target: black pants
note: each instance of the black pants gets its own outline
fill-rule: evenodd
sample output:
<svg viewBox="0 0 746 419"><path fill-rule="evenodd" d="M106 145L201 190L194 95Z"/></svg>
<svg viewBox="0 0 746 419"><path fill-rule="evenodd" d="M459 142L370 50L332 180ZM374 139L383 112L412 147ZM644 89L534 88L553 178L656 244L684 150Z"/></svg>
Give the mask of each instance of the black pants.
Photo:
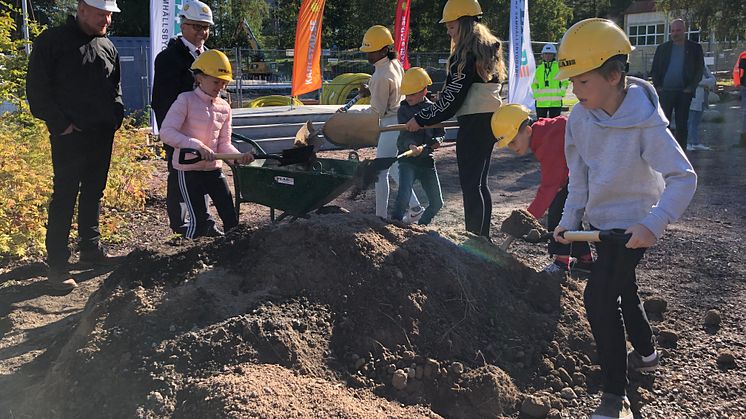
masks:
<svg viewBox="0 0 746 419"><path fill-rule="evenodd" d="M166 158L168 170L166 197L166 207L169 220L169 224L172 231L179 234L184 234L186 230L186 223L185 214L182 208L182 204L184 203L179 185L177 170L173 169L172 158L174 150L171 146L164 144L164 149L166 153ZM214 221L208 212L208 220L214 224ZM205 195L205 200L208 198Z"/></svg>
<svg viewBox="0 0 746 419"><path fill-rule="evenodd" d="M674 134L677 141L684 151L686 151L688 131L688 118L692 97L691 93L680 91L669 91L664 90L659 91L660 97L660 104L667 118L671 121L672 113L675 113L675 127Z"/></svg>
<svg viewBox="0 0 746 419"><path fill-rule="evenodd" d="M628 383L627 374L627 359L625 329L634 348L643 355L650 355L654 349L653 334L639 297L635 270L646 249L627 249L623 243L606 243L600 242L595 245L598 257L594 265L584 293L584 301L587 315L596 344L603 377L603 391L623 396Z"/></svg>
<svg viewBox="0 0 746 419"><path fill-rule="evenodd" d="M238 219L230 190L225 177L221 169L207 171L185 171L177 170L177 174L180 190L190 216L190 220L187 226L185 236L190 239L203 235L214 227L214 222L209 215L206 205L204 195L208 194L213 202L223 223L223 227L226 232L238 225Z"/></svg>
<svg viewBox="0 0 746 419"><path fill-rule="evenodd" d="M577 242L567 245L559 243L551 239L548 247L549 255L572 256L578 258L590 254L591 252L588 242ZM547 217L547 225L549 232L553 231L558 226L562 216L565 202L568 194L568 188L566 184L557 194L550 205Z"/></svg>
<svg viewBox="0 0 746 419"><path fill-rule="evenodd" d="M51 153L53 169L53 191L49 206L46 239L47 260L50 268L63 268L67 265L70 254L68 243L74 209L77 199L78 207L78 231L81 252L98 249L100 237L99 222L100 204L107 181L111 157L114 133L113 129L98 130L74 131L70 134L63 136L51 135Z"/></svg>
<svg viewBox="0 0 746 419"><path fill-rule="evenodd" d="M538 107L537 105L536 109L537 117L540 118L553 118L561 115L562 107Z"/></svg>
<svg viewBox="0 0 746 419"><path fill-rule="evenodd" d="M459 126L456 149L460 183L462 190L466 230L475 234L489 237L492 206L491 194L488 188L487 177L489 172L491 155L495 142L491 127L491 113L464 115L458 117Z"/></svg>

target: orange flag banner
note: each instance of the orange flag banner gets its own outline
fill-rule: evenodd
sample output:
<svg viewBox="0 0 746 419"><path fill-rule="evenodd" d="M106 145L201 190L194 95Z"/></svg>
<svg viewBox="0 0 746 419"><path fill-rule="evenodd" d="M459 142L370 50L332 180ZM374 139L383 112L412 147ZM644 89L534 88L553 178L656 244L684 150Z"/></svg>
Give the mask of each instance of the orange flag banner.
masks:
<svg viewBox="0 0 746 419"><path fill-rule="evenodd" d="M321 88L322 78L320 66L322 19L325 0L302 0L296 31L292 84L292 96L298 96Z"/></svg>

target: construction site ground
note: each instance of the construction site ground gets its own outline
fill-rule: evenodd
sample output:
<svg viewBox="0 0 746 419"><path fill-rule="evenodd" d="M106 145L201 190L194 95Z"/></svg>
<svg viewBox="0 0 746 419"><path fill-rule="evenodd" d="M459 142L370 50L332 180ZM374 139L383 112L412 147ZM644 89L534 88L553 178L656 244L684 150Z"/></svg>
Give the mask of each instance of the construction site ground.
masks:
<svg viewBox="0 0 746 419"><path fill-rule="evenodd" d="M222 239L174 240L167 225L164 200L165 162L153 160L157 173L145 211L128 214L127 238L110 249L127 257L122 265L112 270L74 270L81 286L68 295L56 295L47 288L41 260L16 261L0 269L0 417L28 418L137 417L394 418L584 417L594 409L600 397L601 376L582 301L585 278L579 274L548 274L540 271L550 262L545 246L517 241L504 253L496 247L508 237L499 231L501 221L515 209L529 205L539 182L538 165L531 156L516 157L503 150L494 154L489 181L493 196L492 243L464 233L461 196L453 147L435 152L446 205L428 228L387 222L374 216L374 193L346 193L331 203L350 212L338 211L272 226L268 208L249 203L241 206L241 227ZM746 247L743 236L746 226L746 148L737 147L740 112L734 101L717 104L726 122L703 122L703 138L714 150L688 153L700 179L697 192L687 212L645 256L638 269L638 284L662 353L662 365L655 373L631 375L629 394L637 417L746 417ZM347 152L335 151L323 155L345 158ZM373 157L371 149L361 151L362 157Z"/></svg>

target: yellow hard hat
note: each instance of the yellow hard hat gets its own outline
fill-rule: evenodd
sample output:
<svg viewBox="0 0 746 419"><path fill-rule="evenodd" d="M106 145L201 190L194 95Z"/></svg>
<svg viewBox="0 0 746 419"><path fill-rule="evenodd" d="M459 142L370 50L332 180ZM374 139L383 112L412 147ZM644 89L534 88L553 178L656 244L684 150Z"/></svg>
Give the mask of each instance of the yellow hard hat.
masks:
<svg viewBox="0 0 746 419"><path fill-rule="evenodd" d="M432 85L432 81L430 77L424 69L419 67L413 67L406 71L402 79L401 88L400 90L402 95L410 95L419 92L428 86Z"/></svg>
<svg viewBox="0 0 746 419"><path fill-rule="evenodd" d="M561 40L557 56L559 70L554 80L563 80L598 68L611 57L623 54L627 55L634 49L623 30L610 20L599 18L591 18L580 21L568 29Z"/></svg>
<svg viewBox="0 0 746 419"><path fill-rule="evenodd" d="M363 38L361 47L359 48L361 52L374 52L382 49L383 47L394 44L394 40L389 30L385 27L381 25L374 25L367 30Z"/></svg>
<svg viewBox="0 0 746 419"><path fill-rule="evenodd" d="M491 124L492 132L496 139L498 148L503 148L508 146L513 140L517 134L522 124L529 118L530 110L525 106L518 104L506 104L497 109L491 117Z"/></svg>
<svg viewBox="0 0 746 419"><path fill-rule="evenodd" d="M220 51L212 49L204 52L194 61L191 67L192 70L198 70L207 75L212 76L227 81L232 81L232 68L227 56Z"/></svg>
<svg viewBox="0 0 746 419"><path fill-rule="evenodd" d="M456 20L464 16L481 16L483 13L480 5L477 0L448 0L445 5L443 11L442 18L439 23L444 23Z"/></svg>

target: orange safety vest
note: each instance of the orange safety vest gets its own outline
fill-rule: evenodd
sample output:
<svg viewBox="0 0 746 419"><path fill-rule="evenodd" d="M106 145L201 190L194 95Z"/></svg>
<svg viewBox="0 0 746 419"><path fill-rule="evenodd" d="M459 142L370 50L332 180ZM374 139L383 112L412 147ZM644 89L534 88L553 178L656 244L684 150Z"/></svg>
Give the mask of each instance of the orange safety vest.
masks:
<svg viewBox="0 0 746 419"><path fill-rule="evenodd" d="M734 66L733 71L733 76L734 86L739 87L741 84L741 80L744 75L744 70L740 66L740 61L746 59L746 50L740 53L739 57Z"/></svg>

